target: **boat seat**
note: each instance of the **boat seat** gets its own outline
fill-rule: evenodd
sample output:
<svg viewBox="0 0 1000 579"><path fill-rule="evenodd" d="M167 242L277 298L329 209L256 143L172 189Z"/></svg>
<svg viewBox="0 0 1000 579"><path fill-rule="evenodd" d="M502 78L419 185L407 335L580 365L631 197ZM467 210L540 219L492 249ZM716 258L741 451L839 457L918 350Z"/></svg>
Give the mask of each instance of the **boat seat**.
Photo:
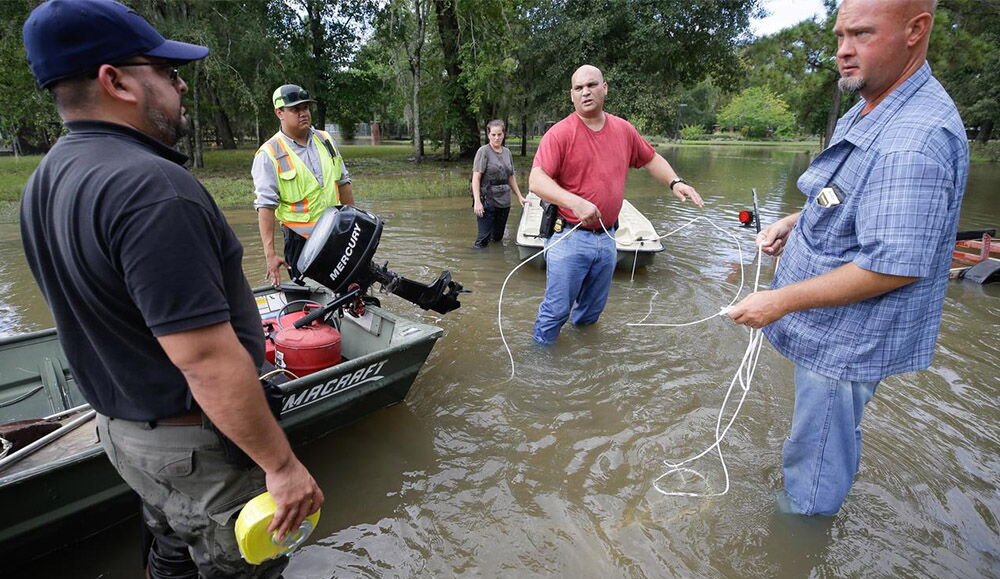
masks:
<svg viewBox="0 0 1000 579"><path fill-rule="evenodd" d="M53 413L69 409L85 403L84 399L69 383L69 373L59 358L45 357L40 364L39 372L41 381L46 390L52 405Z"/></svg>

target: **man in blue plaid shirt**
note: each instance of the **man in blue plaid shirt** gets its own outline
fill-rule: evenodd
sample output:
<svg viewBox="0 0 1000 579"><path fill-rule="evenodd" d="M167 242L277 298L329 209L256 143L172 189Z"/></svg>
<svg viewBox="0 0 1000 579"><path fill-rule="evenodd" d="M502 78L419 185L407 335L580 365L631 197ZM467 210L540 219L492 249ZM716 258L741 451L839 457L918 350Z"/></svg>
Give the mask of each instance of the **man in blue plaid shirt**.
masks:
<svg viewBox="0 0 1000 579"><path fill-rule="evenodd" d="M890 375L929 367L937 337L959 212L968 172L968 147L962 122L951 98L931 73L925 59L937 0L843 0L835 27L841 90L858 93L863 98L839 122L831 142L797 182L807 199L801 212L781 219L760 232L757 242L768 255L782 255L771 290L753 293L728 312L735 322L763 330L776 349L795 363L795 403L791 431L783 447L784 490L778 506L793 513L835 515L847 496L860 463L862 414L879 381Z"/></svg>

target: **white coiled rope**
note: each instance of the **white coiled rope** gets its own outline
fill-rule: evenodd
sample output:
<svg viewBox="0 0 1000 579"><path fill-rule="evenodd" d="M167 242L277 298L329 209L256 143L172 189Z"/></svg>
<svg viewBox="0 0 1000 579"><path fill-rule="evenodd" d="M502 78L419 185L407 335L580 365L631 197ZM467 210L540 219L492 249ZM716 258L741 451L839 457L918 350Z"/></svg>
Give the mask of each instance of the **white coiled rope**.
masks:
<svg viewBox="0 0 1000 579"><path fill-rule="evenodd" d="M678 462L663 461L669 469L653 481L654 490L668 496L707 497L722 496L728 492L730 485L729 473L721 449L721 443L736 420L750 390L763 341L763 334L759 329L748 328L748 343L735 373L730 383L717 416L714 441L699 453ZM697 493L668 490L661 487L661 480L675 474L695 476L704 481L706 477L697 471L686 466L708 454L714 450L718 453L725 479L724 489L720 492ZM745 283L743 252L739 238L702 215L657 238L662 240L687 228L697 221L703 220L716 229L730 236L735 242L739 253L740 271L740 285L730 302L713 315L693 321L678 323L645 323L653 311L653 303L659 292L655 292L651 299L648 312L640 321L626 324L635 327L686 327L706 322L716 317L723 316L740 299ZM566 239L579 228L578 223L565 236L524 260L512 269L502 284L498 304L498 324L500 335L510 362L511 372L506 381L513 379L515 375L515 365L512 353L503 331L502 320L503 295L510 278L524 265ZM741 391L733 413L723 427L725 412L731 401L737 383ZM758 247L757 256L757 267L752 291L756 292L759 286L762 260L762 252ZM632 270L633 282L638 254L637 248ZM605 234L614 239L603 223L601 221ZM636 242L620 242L625 246Z"/></svg>

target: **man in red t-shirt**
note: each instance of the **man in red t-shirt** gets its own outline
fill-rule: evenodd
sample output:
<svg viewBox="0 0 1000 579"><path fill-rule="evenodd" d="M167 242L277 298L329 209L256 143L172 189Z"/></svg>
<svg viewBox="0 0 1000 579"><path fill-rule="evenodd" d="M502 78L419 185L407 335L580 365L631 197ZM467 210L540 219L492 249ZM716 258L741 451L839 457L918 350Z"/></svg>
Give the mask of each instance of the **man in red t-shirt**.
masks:
<svg viewBox="0 0 1000 579"><path fill-rule="evenodd" d="M704 204L696 190L679 177L667 161L646 142L629 122L605 112L603 108L608 89L601 70L585 64L573 74L570 95L576 111L551 128L543 137L535 156L529 179L529 188L543 199L559 206L559 213L570 226L551 236L546 243L547 286L534 327L534 341L544 345L552 344L572 312L574 326L595 323L606 304L616 260L614 230L623 201L628 169L644 167L659 181L665 184L682 201L689 199L701 208Z"/></svg>

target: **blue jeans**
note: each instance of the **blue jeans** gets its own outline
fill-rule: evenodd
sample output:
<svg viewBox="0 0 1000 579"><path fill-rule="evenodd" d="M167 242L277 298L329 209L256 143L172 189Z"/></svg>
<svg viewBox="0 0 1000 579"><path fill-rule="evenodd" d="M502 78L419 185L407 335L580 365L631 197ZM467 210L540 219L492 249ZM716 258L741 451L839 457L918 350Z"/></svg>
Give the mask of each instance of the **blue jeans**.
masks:
<svg viewBox="0 0 1000 579"><path fill-rule="evenodd" d="M616 242L602 230L596 232L580 229L569 234L568 230L554 234L546 241L546 248L552 247L546 253L546 291L535 322L533 336L535 341L543 345L553 344L572 311L572 320L575 325L587 325L597 321L606 304L616 261Z"/></svg>
<svg viewBox="0 0 1000 579"><path fill-rule="evenodd" d="M861 422L865 406L874 395L878 382L855 382L828 378L796 364L795 373L795 401L791 432L784 444L783 463L785 489L793 512L805 515L836 515L852 485L860 464L862 445Z"/></svg>

